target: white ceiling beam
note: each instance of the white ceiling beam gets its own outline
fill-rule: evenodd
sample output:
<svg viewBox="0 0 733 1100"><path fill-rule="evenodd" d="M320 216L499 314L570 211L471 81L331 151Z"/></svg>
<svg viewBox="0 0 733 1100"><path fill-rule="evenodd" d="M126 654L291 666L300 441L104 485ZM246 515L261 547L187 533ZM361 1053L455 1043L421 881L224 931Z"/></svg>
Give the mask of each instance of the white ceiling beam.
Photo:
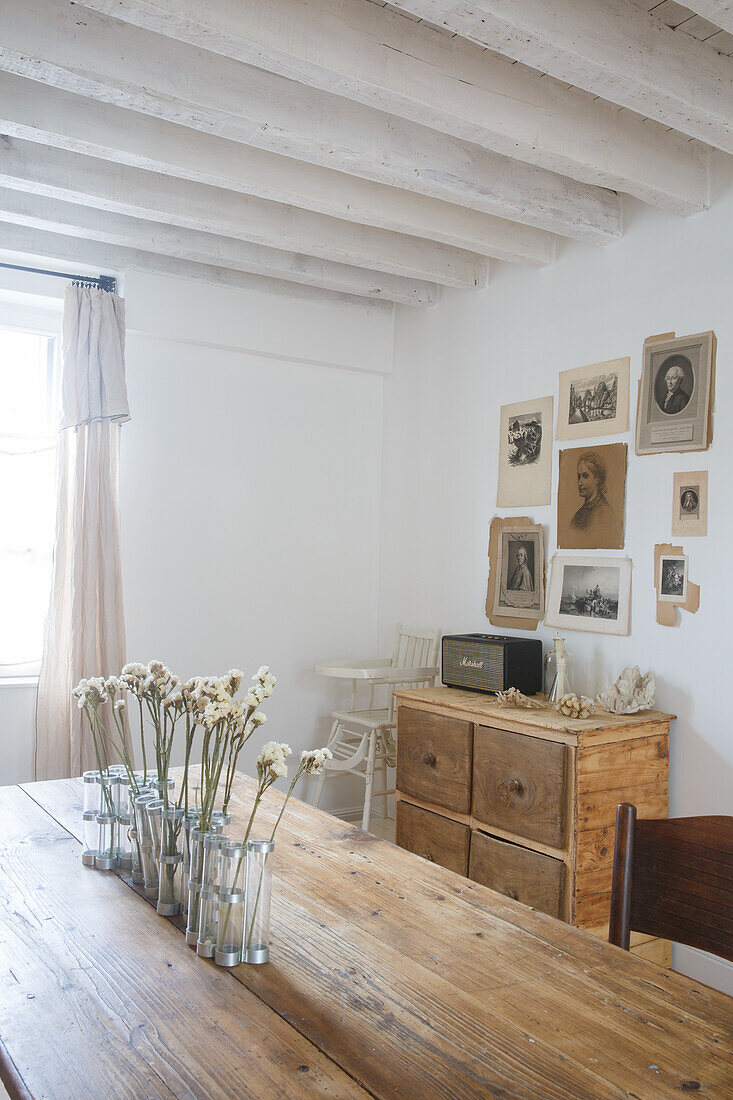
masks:
<svg viewBox="0 0 733 1100"><path fill-rule="evenodd" d="M445 247L441 244L348 223L277 203L155 173L28 142L11 139L0 147L0 185L190 229L203 231L331 261L461 288L484 286L488 281L488 262L477 255Z"/></svg>
<svg viewBox="0 0 733 1100"><path fill-rule="evenodd" d="M0 133L259 197L386 230L421 237L497 259L537 266L554 262L557 238L545 231L395 187L391 187L299 161L65 91L0 70Z"/></svg>
<svg viewBox="0 0 733 1100"><path fill-rule="evenodd" d="M733 34L733 2L729 0L685 0L685 6L723 30Z"/></svg>
<svg viewBox="0 0 733 1100"><path fill-rule="evenodd" d="M0 68L77 93L100 99L296 159L334 169L594 243L616 240L622 230L618 195L500 155L418 125L243 64L146 31L74 5L43 0L15 0L0 6Z"/></svg>
<svg viewBox="0 0 733 1100"><path fill-rule="evenodd" d="M526 68L518 67L464 39L450 37L363 0L280 0L270 3L232 4L229 0L93 0L86 0L87 6L153 31L337 94L477 144L491 150L586 182L626 192L655 205L685 215L705 209L708 197L707 153L683 136L618 109L615 105L581 94Z"/></svg>
<svg viewBox="0 0 733 1100"><path fill-rule="evenodd" d="M123 274L130 269L135 269L268 293L281 292L315 301L324 293L347 296L352 301L369 299L370 304L403 304L415 306L428 306L438 300L439 288L422 285L409 286L408 281L373 273L374 279L370 286L367 272L360 280L358 270L341 283L334 281L320 289L314 284L286 280L275 274L271 277L220 266L193 262L159 253L47 231L30 225L14 224L7 221L0 225L0 250L46 257L55 260L96 266L103 273ZM382 285L391 287L382 294Z"/></svg>
<svg viewBox="0 0 733 1100"><path fill-rule="evenodd" d="M240 272L280 279L308 286L411 305L431 305L437 300L438 292L434 285L334 263L261 246L242 241L151 222L103 210L0 187L0 222L5 223L0 229L0 240L4 239L8 223L110 245L126 247L137 251Z"/></svg>
<svg viewBox="0 0 733 1100"><path fill-rule="evenodd" d="M729 153L733 152L733 61L689 36L676 33L631 0L476 0L468 5L464 0L394 0L394 6L448 29L462 37L592 93Z"/></svg>

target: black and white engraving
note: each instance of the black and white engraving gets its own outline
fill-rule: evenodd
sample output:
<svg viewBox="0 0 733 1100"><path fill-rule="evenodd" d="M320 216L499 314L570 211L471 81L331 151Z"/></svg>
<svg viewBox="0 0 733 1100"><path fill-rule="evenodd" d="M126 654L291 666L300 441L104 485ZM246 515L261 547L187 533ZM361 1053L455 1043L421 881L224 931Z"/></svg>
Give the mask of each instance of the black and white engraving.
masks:
<svg viewBox="0 0 733 1100"><path fill-rule="evenodd" d="M694 374L691 361L686 355L674 354L665 358L657 368L654 386L655 401L661 412L668 416L674 416L682 412L687 408L694 389Z"/></svg>
<svg viewBox="0 0 733 1100"><path fill-rule="evenodd" d="M573 425L613 419L617 416L618 392L618 374L614 372L584 379L570 383L568 410L568 425Z"/></svg>
<svg viewBox="0 0 733 1100"><path fill-rule="evenodd" d="M662 556L661 561L661 571L660 598L669 600L683 602L686 596L687 576L687 559L683 557Z"/></svg>
<svg viewBox="0 0 733 1100"><path fill-rule="evenodd" d="M508 558L507 581L507 588L512 591L519 592L532 592L535 587L535 545L531 539L522 539L514 538L508 542L507 549Z"/></svg>
<svg viewBox="0 0 733 1100"><path fill-rule="evenodd" d="M620 568L607 567L579 566L565 564L560 602L560 614L598 619L617 620L619 608Z"/></svg>
<svg viewBox="0 0 733 1100"><path fill-rule="evenodd" d="M539 461L542 449L542 412L535 412L516 416L508 423L508 452L509 464L513 467L530 465Z"/></svg>
<svg viewBox="0 0 733 1100"><path fill-rule="evenodd" d="M698 518L700 514L700 489L699 485L683 485L680 491L679 514L680 519L691 518Z"/></svg>

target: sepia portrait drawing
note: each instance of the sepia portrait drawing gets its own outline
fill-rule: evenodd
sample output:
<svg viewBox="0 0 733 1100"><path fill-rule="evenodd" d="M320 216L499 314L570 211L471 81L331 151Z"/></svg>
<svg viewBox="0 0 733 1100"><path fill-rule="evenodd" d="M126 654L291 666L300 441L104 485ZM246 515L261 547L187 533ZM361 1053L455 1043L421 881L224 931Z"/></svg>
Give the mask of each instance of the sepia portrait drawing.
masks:
<svg viewBox="0 0 733 1100"><path fill-rule="evenodd" d="M711 332L675 339L651 339L645 344L637 414L636 443L637 455L671 451L681 452L706 449L710 442L710 411L714 380L715 335Z"/></svg>
<svg viewBox="0 0 733 1100"><path fill-rule="evenodd" d="M622 433L628 430L629 384L630 361L628 357L565 371L560 373L560 394L558 410L557 438L567 440Z"/></svg>
<svg viewBox="0 0 733 1100"><path fill-rule="evenodd" d="M628 634L629 626L631 576L631 561L627 558L597 558L556 555L553 560L547 603L546 625L611 634Z"/></svg>
<svg viewBox="0 0 733 1100"><path fill-rule="evenodd" d="M627 445L618 443L589 448L575 448L561 451L559 457L558 488L558 528L557 543L559 547L573 549L622 549L624 544L624 518Z"/></svg>
<svg viewBox="0 0 733 1100"><path fill-rule="evenodd" d="M687 555L662 555L660 559L660 580L659 601L684 604L687 597L688 569L688 560Z"/></svg>
<svg viewBox="0 0 733 1100"><path fill-rule="evenodd" d="M673 477L672 526L672 536L706 536L707 529L708 471L703 471L675 473Z"/></svg>
<svg viewBox="0 0 733 1100"><path fill-rule="evenodd" d="M505 527L499 533L497 558L495 567L498 580L495 586L493 615L511 615L519 618L536 619L542 617L544 610L544 539L541 525L518 525Z"/></svg>
<svg viewBox="0 0 733 1100"><path fill-rule="evenodd" d="M497 496L497 507L550 504L551 490L553 399L549 397L502 407L500 411L499 440L499 470Z"/></svg>

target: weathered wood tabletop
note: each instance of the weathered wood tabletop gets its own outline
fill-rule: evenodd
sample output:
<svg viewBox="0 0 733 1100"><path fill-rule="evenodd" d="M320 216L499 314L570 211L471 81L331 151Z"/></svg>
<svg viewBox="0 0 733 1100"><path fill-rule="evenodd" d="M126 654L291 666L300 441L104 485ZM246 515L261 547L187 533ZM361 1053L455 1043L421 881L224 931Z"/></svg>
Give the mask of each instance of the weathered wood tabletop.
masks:
<svg viewBox="0 0 733 1100"><path fill-rule="evenodd" d="M302 1096L404 1098L539 1098L662 1100L689 1092L711 1098L733 1097L733 1001L718 992L646 962L293 800L277 835L271 963L225 971L186 948L178 923L158 916L121 875L85 869L80 862L81 782L69 780L0 789L0 955L3 992L0 1008L0 1069L12 1097L57 1100L124 1098L293 1098ZM248 815L254 785L242 778L232 803L234 837ZM283 797L274 790L263 804L258 832L265 836Z"/></svg>

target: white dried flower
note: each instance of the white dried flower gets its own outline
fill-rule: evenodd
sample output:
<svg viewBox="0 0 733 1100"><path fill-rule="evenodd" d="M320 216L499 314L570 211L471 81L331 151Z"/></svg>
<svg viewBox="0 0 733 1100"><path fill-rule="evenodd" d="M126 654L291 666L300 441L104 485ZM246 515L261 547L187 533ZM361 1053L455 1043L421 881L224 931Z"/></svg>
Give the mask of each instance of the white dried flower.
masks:
<svg viewBox="0 0 733 1100"><path fill-rule="evenodd" d="M324 769L324 761L333 759L333 754L328 747L318 749L304 750L301 754L301 764L303 772L307 774L321 774Z"/></svg>
<svg viewBox="0 0 733 1100"><path fill-rule="evenodd" d="M115 710L120 711L124 710L126 707L126 702L123 697L115 701L114 706Z"/></svg>
<svg viewBox="0 0 733 1100"><path fill-rule="evenodd" d="M287 775L286 758L292 754L292 750L289 745L283 743L269 742L263 746L257 759L257 768L260 779L268 772L270 777L279 778Z"/></svg>
<svg viewBox="0 0 733 1100"><path fill-rule="evenodd" d="M259 726L263 724L267 721L267 715L264 713L259 711L252 715L251 721L254 726Z"/></svg>

